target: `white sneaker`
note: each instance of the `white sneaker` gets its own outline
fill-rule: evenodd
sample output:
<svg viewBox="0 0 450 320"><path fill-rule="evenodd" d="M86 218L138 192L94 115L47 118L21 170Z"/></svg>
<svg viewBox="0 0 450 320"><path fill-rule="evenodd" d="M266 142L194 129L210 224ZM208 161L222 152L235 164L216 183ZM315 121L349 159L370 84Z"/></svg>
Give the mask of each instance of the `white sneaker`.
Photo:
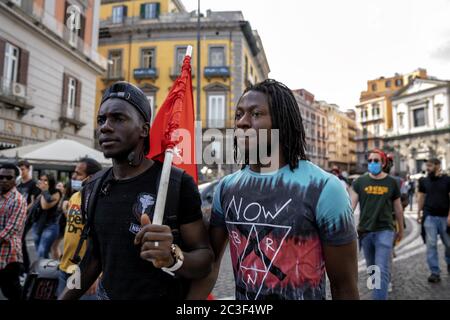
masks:
<svg viewBox="0 0 450 320"><path fill-rule="evenodd" d="M392 292L393 288L392 282L390 282L388 286L388 292Z"/></svg>

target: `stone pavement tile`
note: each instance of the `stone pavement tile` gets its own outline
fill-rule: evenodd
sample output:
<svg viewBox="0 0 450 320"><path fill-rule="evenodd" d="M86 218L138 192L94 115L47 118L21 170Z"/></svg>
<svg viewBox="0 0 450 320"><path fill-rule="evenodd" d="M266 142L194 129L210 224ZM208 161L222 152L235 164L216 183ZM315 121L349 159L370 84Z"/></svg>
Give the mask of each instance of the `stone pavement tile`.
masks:
<svg viewBox="0 0 450 320"><path fill-rule="evenodd" d="M395 262L393 268L393 275L392 280L393 286L393 290L389 295L389 300L450 300L450 276L447 271L447 267L443 257L444 249L442 244L438 247L440 258L441 278L441 282L436 284L428 283L427 279L430 274L426 261L426 253L423 252L401 261ZM371 299L371 294L366 285L367 275L363 272L359 274L359 287L361 299Z"/></svg>

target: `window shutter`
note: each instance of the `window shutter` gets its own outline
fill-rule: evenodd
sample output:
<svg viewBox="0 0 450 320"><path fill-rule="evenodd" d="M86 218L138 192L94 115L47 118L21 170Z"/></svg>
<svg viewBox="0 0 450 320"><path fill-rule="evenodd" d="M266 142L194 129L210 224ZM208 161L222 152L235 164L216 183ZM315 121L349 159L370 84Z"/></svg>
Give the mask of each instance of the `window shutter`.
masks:
<svg viewBox="0 0 450 320"><path fill-rule="evenodd" d="M160 3L158 3L160 2L156 3L156 17L154 18L159 18L160 12Z"/></svg>
<svg viewBox="0 0 450 320"><path fill-rule="evenodd" d="M4 40L0 38L0 78L3 78L4 60L5 52L6 43L5 40Z"/></svg>
<svg viewBox="0 0 450 320"><path fill-rule="evenodd" d="M27 85L28 72L29 60L29 51L28 51L24 49L20 48L20 57L19 64L18 81L20 84Z"/></svg>
<svg viewBox="0 0 450 320"><path fill-rule="evenodd" d="M76 96L75 107L81 108L81 98L82 84L80 80L76 79Z"/></svg>
<svg viewBox="0 0 450 320"><path fill-rule="evenodd" d="M143 19L145 18L145 5L147 4L141 4L140 7L140 18Z"/></svg>
<svg viewBox="0 0 450 320"><path fill-rule="evenodd" d="M85 38L85 34L86 30L85 25L86 27L86 20L85 16L81 15L80 16L80 25L79 36L83 41Z"/></svg>
<svg viewBox="0 0 450 320"><path fill-rule="evenodd" d="M68 84L69 78L65 72L63 75L63 81L62 98L62 105L64 108L67 107L68 93Z"/></svg>
<svg viewBox="0 0 450 320"><path fill-rule="evenodd" d="M127 11L128 7L127 6L123 6L123 17L127 17Z"/></svg>

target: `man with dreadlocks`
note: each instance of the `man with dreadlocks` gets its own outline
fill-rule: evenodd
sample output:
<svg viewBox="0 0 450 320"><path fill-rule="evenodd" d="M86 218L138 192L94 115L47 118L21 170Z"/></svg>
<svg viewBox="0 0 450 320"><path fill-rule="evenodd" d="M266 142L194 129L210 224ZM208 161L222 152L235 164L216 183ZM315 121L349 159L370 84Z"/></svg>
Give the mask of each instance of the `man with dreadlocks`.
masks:
<svg viewBox="0 0 450 320"><path fill-rule="evenodd" d="M357 278L357 236L349 196L338 179L308 161L305 154L305 133L299 108L291 90L275 80L266 80L247 89L239 100L235 114L235 127L247 133L254 130L255 134L249 134L245 141L243 150L245 162L241 170L225 177L218 185L214 197L210 228L210 239L215 255L215 265L208 277L195 283L192 288L197 298L202 299L212 290L217 279L223 253L229 240L236 287L236 300L279 300L326 299L325 269L329 278L333 299L358 299ZM270 150L270 164L259 156L253 164L251 154L256 150ZM271 136L266 143L262 138L265 130L271 133L278 130L279 142ZM256 136L256 143L253 147L249 139ZM240 145L235 141L235 150Z"/></svg>

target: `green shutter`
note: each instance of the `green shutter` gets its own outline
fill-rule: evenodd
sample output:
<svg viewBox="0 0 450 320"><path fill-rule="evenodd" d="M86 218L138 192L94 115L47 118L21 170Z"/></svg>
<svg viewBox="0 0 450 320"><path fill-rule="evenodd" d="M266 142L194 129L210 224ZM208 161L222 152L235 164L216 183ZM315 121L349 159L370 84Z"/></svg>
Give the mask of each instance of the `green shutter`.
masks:
<svg viewBox="0 0 450 320"><path fill-rule="evenodd" d="M156 3L156 18L159 18L160 12L160 3L158 3L160 2Z"/></svg>
<svg viewBox="0 0 450 320"><path fill-rule="evenodd" d="M140 7L140 15L141 19L144 19L145 17L145 5L147 4L141 4Z"/></svg>

